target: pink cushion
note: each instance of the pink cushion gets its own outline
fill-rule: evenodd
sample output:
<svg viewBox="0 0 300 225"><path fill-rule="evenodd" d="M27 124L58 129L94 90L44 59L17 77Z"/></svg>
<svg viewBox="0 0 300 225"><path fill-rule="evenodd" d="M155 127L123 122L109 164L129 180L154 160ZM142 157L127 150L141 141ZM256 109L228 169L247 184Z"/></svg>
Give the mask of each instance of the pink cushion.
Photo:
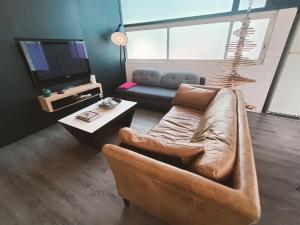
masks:
<svg viewBox="0 0 300 225"><path fill-rule="evenodd" d="M121 89L125 89L126 90L131 88L137 85L137 83L133 82L126 82L122 84L118 87Z"/></svg>

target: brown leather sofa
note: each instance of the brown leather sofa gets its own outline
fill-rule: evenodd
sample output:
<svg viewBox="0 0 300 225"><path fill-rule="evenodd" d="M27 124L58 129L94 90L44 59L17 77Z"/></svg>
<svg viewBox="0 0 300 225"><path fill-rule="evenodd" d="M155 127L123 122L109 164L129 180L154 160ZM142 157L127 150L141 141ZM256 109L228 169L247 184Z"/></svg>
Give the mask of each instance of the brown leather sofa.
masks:
<svg viewBox="0 0 300 225"><path fill-rule="evenodd" d="M175 99L174 106L166 116L146 135L140 134L128 128L122 129L120 133L121 146L111 145L104 145L104 154L113 172L119 193L126 200L132 202L171 225L238 225L255 224L260 218L260 204L254 158L243 96L240 90L218 89L197 85L181 85Z"/></svg>

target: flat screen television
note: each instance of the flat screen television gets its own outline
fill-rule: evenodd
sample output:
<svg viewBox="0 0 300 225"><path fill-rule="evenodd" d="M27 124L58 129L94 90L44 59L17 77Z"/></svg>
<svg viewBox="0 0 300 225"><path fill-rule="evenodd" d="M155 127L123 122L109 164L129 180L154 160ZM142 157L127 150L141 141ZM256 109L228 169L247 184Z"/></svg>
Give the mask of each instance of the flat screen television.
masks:
<svg viewBox="0 0 300 225"><path fill-rule="evenodd" d="M15 39L18 43L25 62L33 78L36 87L40 88L49 87L55 85L80 79L87 78L91 73L85 42L82 40L62 40L36 39L38 40L30 39Z"/></svg>

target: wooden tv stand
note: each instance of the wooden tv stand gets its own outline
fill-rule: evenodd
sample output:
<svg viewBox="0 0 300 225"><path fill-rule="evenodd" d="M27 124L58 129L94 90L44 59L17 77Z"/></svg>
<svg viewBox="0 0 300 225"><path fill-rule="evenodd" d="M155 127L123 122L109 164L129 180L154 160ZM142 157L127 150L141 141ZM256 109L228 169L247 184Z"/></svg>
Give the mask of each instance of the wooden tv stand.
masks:
<svg viewBox="0 0 300 225"><path fill-rule="evenodd" d="M102 97L103 91L102 92L102 87L100 83L93 84L89 83L82 85L68 89L66 89L64 93L60 94L56 92L52 93L51 96L47 97L42 96L38 96L38 99L40 103L43 110L49 112L54 112L70 106L84 101L89 99ZM86 95L88 94L91 96L82 98L81 96Z"/></svg>

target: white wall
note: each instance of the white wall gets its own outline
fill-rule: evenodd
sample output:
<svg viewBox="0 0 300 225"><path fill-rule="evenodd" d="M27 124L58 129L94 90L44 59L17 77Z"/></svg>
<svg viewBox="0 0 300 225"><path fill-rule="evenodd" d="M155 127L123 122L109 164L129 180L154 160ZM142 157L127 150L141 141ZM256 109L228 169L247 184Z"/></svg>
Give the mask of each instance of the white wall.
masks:
<svg viewBox="0 0 300 225"><path fill-rule="evenodd" d="M280 72L280 78L270 105L269 111L278 113L291 115L300 116L300 91L299 87L300 81L300 74L299 70L300 60L300 23L298 22L297 28L290 47L286 58L281 71Z"/></svg>
<svg viewBox="0 0 300 225"><path fill-rule="evenodd" d="M241 69L241 74L247 77L256 79L256 83L247 85L240 87L243 90L247 104L254 104L257 108L256 111L261 113L269 89L277 67L293 22L297 11L296 7L291 9L284 9L279 11L272 34L263 64ZM218 73L221 69L218 63L198 61L177 61L155 62L142 62L126 61L127 80L131 80L133 71L138 68L153 68L158 69L164 72L177 70L190 71L207 78L212 75Z"/></svg>

